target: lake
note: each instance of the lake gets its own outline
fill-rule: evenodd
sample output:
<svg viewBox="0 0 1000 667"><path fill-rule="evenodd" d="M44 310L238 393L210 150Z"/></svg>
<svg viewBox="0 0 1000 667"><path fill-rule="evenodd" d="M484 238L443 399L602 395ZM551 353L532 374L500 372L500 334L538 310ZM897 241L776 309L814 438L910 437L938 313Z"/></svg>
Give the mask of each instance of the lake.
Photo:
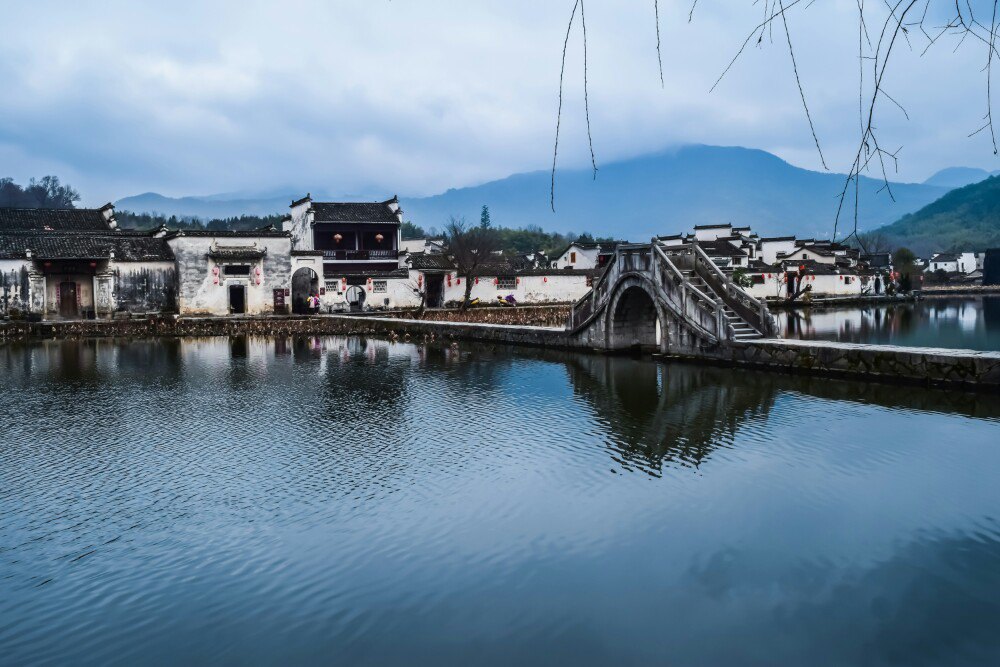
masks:
<svg viewBox="0 0 1000 667"><path fill-rule="evenodd" d="M829 340L859 343L873 343L909 346L1000 351L1000 295L987 296L931 296L917 302L903 302L892 304L868 304L855 306L774 311L782 336L787 338Z"/></svg>
<svg viewBox="0 0 1000 667"><path fill-rule="evenodd" d="M356 338L300 337L137 341L87 340L0 346L0 376L4 389L0 448L0 664L369 664L982 665L1000 661L1000 396L608 357L484 346L424 346Z"/></svg>

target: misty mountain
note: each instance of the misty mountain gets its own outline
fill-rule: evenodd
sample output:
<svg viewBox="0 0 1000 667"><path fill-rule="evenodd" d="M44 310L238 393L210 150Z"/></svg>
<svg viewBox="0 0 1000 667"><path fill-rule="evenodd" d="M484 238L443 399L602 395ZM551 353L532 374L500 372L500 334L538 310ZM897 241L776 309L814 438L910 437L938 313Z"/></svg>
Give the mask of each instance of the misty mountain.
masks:
<svg viewBox="0 0 1000 667"><path fill-rule="evenodd" d="M695 145L600 165L596 180L589 169L561 169L557 172L555 212L549 206L549 171L522 173L475 186L449 190L431 197L401 197L405 218L425 228L442 228L452 214L478 222L482 205L489 205L494 225L512 227L536 225L553 232L573 232L640 240L691 229L692 225L731 222L738 225L750 225L764 235L829 236L833 230L838 195L844 185L844 175L810 171L793 166L763 150ZM228 199L221 196L170 198L152 193L121 199L115 206L132 211L207 218L287 212L290 201L306 193L289 193L284 196ZM892 184L895 202L883 192L875 193L883 184L875 179L862 178L858 226L868 229L888 224L944 195L950 188L925 184ZM389 198L392 192L357 198L371 200ZM853 221L853 197L845 219Z"/></svg>
<svg viewBox="0 0 1000 667"><path fill-rule="evenodd" d="M949 167L939 171L923 182L926 184L939 186L949 188L960 188L965 186L983 181L993 175L1000 174L1000 170L991 172L980 168L960 167Z"/></svg>
<svg viewBox="0 0 1000 667"><path fill-rule="evenodd" d="M727 223L749 225L764 235L796 234L803 237L832 235L838 196L844 184L844 175L815 172L795 167L762 150L697 145L602 165L595 181L589 169L563 169L556 172L555 213L549 207L550 172L544 171L519 174L478 186L451 190L433 197L402 199L405 216L425 227L442 227L450 215L462 215L475 222L483 204L489 205L494 225L511 226L537 225L558 232L574 231L637 240L689 230L696 224ZM859 228L868 229L888 223L931 202L947 192L948 188L919 184L892 184L895 202L883 192L875 193L883 184L875 179L861 178ZM844 220L853 227L853 198Z"/></svg>

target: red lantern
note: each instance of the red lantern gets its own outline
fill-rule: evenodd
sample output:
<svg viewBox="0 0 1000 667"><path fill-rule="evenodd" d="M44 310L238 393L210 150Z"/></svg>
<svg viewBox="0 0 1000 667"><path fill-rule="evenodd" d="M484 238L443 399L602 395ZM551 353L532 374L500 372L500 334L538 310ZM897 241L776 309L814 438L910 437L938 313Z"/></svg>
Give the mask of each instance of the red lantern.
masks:
<svg viewBox="0 0 1000 667"><path fill-rule="evenodd" d="M478 275L474 280L474 284L478 285L479 281Z"/></svg>
<svg viewBox="0 0 1000 667"><path fill-rule="evenodd" d="M494 278L494 282L493 280L494 285L498 285L499 283L498 278Z"/></svg>
<svg viewBox="0 0 1000 667"><path fill-rule="evenodd" d="M346 291L346 277L342 277L341 282L341 290L339 291Z"/></svg>
<svg viewBox="0 0 1000 667"><path fill-rule="evenodd" d="M260 276L262 272L260 267L255 267L254 271L255 275Z"/></svg>
<svg viewBox="0 0 1000 667"><path fill-rule="evenodd" d="M377 243L381 243L382 242L384 238L383 234L379 233L377 233L374 237Z"/></svg>
<svg viewBox="0 0 1000 667"><path fill-rule="evenodd" d="M460 285L461 284L461 280L460 278L456 276L456 285Z"/></svg>
<svg viewBox="0 0 1000 667"><path fill-rule="evenodd" d="M542 281L547 283L547 276L544 276Z"/></svg>
<svg viewBox="0 0 1000 667"><path fill-rule="evenodd" d="M422 287L423 279L423 274L418 274L418 288L421 287Z"/></svg>
<svg viewBox="0 0 1000 667"><path fill-rule="evenodd" d="M218 266L214 266L212 269L212 274L218 276L220 272L220 270Z"/></svg>
<svg viewBox="0 0 1000 667"><path fill-rule="evenodd" d="M516 278L516 280L515 284L518 285L521 283L520 278Z"/></svg>
<svg viewBox="0 0 1000 667"><path fill-rule="evenodd" d="M342 241L343 237L341 233L337 233L333 235L333 240L338 244Z"/></svg>

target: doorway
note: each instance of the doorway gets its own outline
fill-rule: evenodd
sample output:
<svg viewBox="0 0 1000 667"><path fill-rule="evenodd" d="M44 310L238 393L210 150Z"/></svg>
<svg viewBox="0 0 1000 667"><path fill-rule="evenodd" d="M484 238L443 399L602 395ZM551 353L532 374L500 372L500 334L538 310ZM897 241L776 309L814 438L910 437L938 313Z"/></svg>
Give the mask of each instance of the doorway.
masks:
<svg viewBox="0 0 1000 667"><path fill-rule="evenodd" d="M444 286L444 276L439 274L426 275L426 307L431 308L439 308L443 306Z"/></svg>
<svg viewBox="0 0 1000 667"><path fill-rule="evenodd" d="M246 314L246 287L243 285L230 285L228 289L229 291L229 306L230 314Z"/></svg>
<svg viewBox="0 0 1000 667"><path fill-rule="evenodd" d="M74 282L67 281L59 283L59 314L61 317L74 318L79 316L77 296L77 284Z"/></svg>

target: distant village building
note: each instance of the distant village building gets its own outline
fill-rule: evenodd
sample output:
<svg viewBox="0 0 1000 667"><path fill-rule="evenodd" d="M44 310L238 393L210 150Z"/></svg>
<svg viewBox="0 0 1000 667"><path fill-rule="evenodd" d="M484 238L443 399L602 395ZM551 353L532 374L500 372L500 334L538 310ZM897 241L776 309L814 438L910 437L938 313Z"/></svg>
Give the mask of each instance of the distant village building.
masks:
<svg viewBox="0 0 1000 667"><path fill-rule="evenodd" d="M955 273L966 274L971 273L978 268L976 254L971 252L962 252L958 253L936 253L929 259L927 271L932 272L943 271L947 273Z"/></svg>

